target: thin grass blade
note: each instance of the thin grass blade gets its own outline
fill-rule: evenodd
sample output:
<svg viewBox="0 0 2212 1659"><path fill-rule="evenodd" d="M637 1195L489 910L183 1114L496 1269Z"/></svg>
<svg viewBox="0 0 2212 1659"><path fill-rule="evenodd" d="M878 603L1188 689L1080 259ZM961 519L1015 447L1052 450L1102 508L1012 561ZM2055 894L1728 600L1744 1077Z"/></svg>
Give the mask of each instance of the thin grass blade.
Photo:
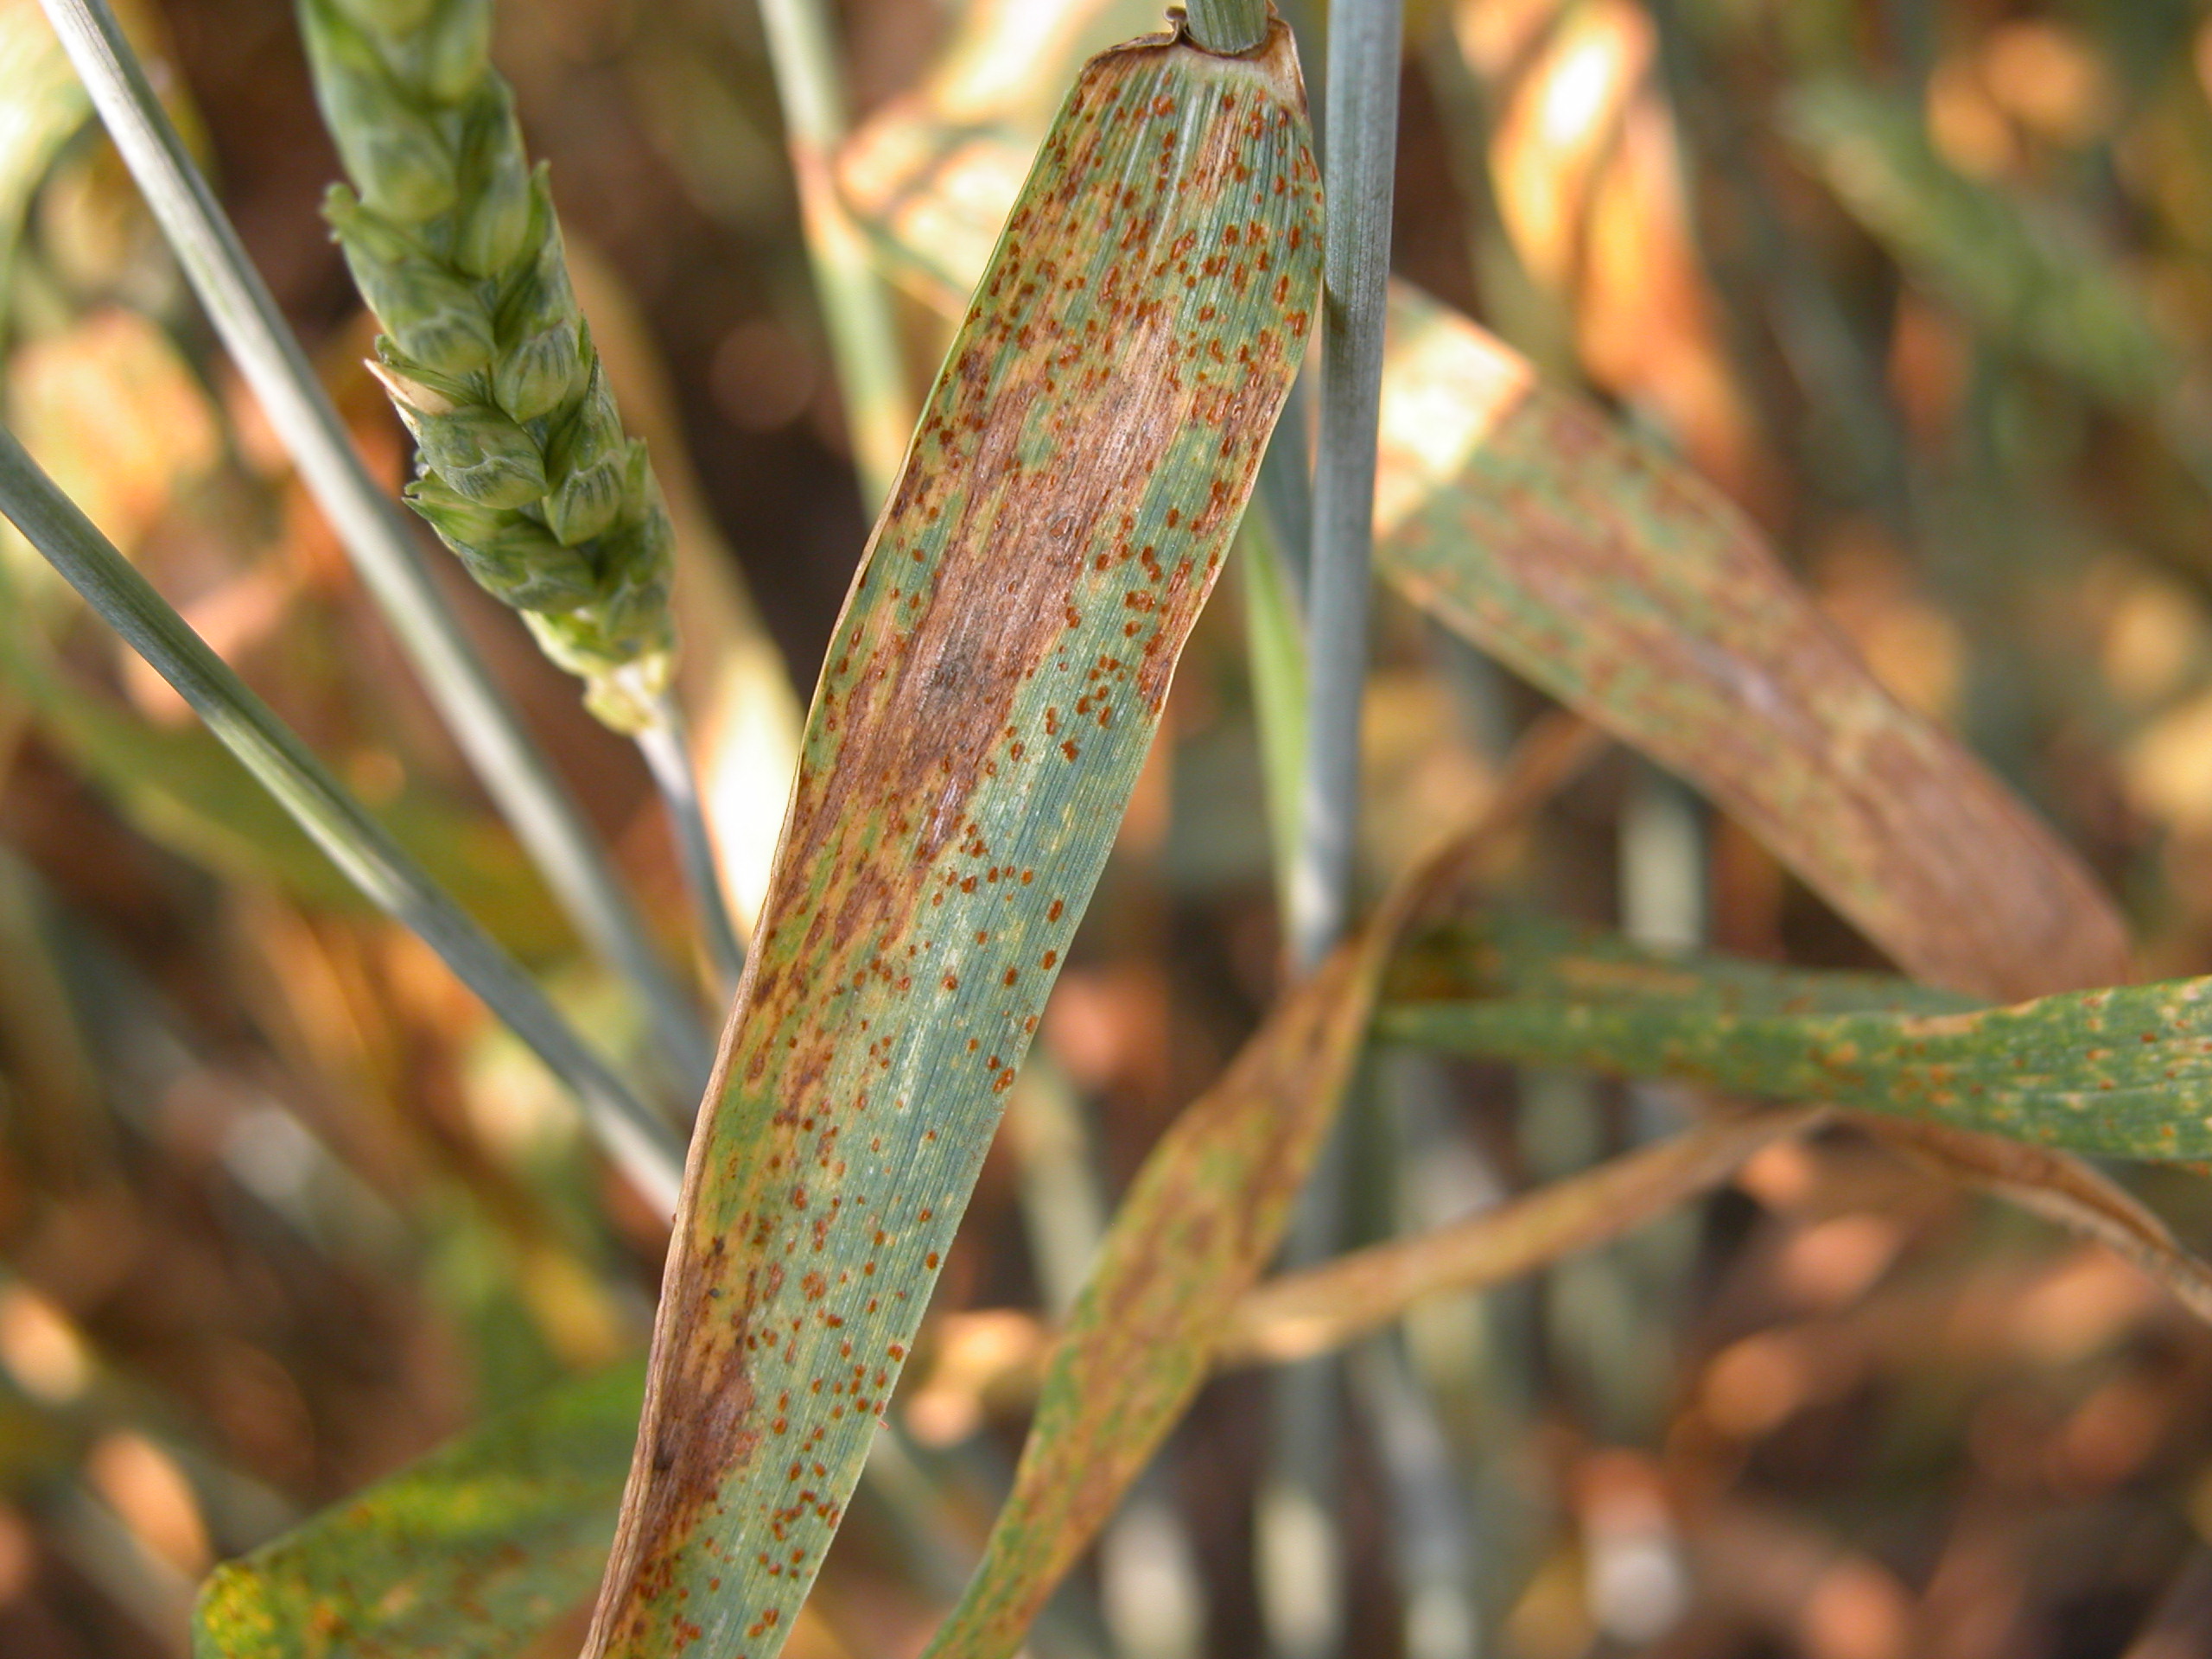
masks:
<svg viewBox="0 0 2212 1659"><path fill-rule="evenodd" d="M1731 1114L1508 1201L1436 1230L1357 1250L1319 1267L1281 1275L1255 1288L1236 1304L1214 1358L1217 1367L1288 1361L1330 1351L1390 1325L1425 1296L1503 1284L1566 1255L1612 1239L1725 1180L1761 1148L1812 1128L1828 1115L1823 1108L1795 1106Z"/></svg>
<svg viewBox="0 0 2212 1659"><path fill-rule="evenodd" d="M1229 548L1311 322L1318 270L1318 194L1294 53L1281 29L1261 54L1227 60L1160 36L1101 55L1081 75L1015 210L938 385L832 640L766 904L689 1173L664 1288L639 1446L590 1654L772 1653L780 1645L839 1521L1037 1020L1135 782L1185 638Z"/></svg>
<svg viewBox="0 0 2212 1659"><path fill-rule="evenodd" d="M421 937L576 1095L588 1120L639 1190L655 1204L674 1203L677 1160L673 1135L585 1045L534 984L334 779L299 739L235 675L139 573L55 486L5 428L0 428L0 509L89 604L183 696L216 735L305 830L328 858L371 899Z"/></svg>

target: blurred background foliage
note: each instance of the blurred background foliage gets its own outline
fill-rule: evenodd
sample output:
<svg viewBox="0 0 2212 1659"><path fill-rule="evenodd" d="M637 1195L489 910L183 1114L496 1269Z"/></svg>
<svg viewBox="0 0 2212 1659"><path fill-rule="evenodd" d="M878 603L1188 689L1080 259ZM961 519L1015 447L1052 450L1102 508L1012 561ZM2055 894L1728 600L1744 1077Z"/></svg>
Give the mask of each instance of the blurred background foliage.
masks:
<svg viewBox="0 0 2212 1659"><path fill-rule="evenodd" d="M1674 449L1743 504L1892 691L1963 737L2083 851L2130 910L2149 973L2212 973L2212 18L2193 0L1427 0L1408 11L1396 267ZM370 912L158 682L0 531L0 1651L32 1659L181 1653L191 1588L209 1567L415 1457L487 1409L637 1351L649 1320L660 1230L592 1154L565 1099L414 940ZM1428 1304L1350 1370L1343 1472L1347 1650L1376 1656L2150 1659L2212 1645L2212 1337L2120 1262L1834 1135L1770 1148L1718 1198L1503 1291ZM874 510L856 480L759 19L746 0L541 0L500 9L496 55L555 181L583 301L634 425L652 439L682 538L687 683L741 909L781 815L791 726ZM31 0L0 0L0 395L8 423L104 529L591 1030L639 1047L626 1003L580 951L462 766L182 284ZM925 1349L894 1409L912 1459L858 1505L791 1650L857 1656L915 1652L957 1588L1007 1478L1026 1408L1007 1382L1072 1290L1103 1211L1175 1110L1210 1082L1276 992L1279 944L1251 682L1234 588L1200 626L1101 892L942 1281ZM360 364L371 330L314 208L336 172L283 0L136 0L125 19L377 469L397 485L404 438ZM1518 881L1532 901L1643 938L1843 967L1878 958L1744 833L1652 769L1616 753L1557 804ZM1256 1372L1216 1381L1034 1649L1158 1659L1266 1650L1251 1536L1266 1415ZM1357 1230L1434 1223L1645 1139L1679 1116L1662 1090L1392 1058L1375 1068ZM1033 132L1086 48L1151 26L1151 6L1016 0L845 0L838 42L856 132L842 176L864 231L901 208L865 200L868 165L919 99L940 119ZM1540 699L1388 599L1367 704L1366 870L1376 881L1482 795ZM442 564L447 593L613 842L672 951L688 949L680 880L637 757L587 717L507 614ZM942 283L889 250L910 388L923 385L948 333ZM2188 1241L2212 1236L2212 1193L2178 1170L2139 1179ZM1287 4L1314 73L1319 7Z"/></svg>

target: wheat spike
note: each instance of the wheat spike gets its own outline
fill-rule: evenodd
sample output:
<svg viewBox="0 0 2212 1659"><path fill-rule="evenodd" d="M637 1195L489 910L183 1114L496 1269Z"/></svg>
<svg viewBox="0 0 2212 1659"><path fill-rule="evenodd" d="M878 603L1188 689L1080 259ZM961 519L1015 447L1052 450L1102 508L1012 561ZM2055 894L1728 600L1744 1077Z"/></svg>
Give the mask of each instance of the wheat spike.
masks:
<svg viewBox="0 0 2212 1659"><path fill-rule="evenodd" d="M587 682L588 706L611 727L633 732L653 722L671 673L672 532L642 445L626 438L571 288L545 171L527 163L508 87L489 65L490 0L301 0L300 11L319 101L352 184L333 185L324 209L360 291L383 326L373 366L417 442L419 474L405 496L485 589L520 611L545 653Z"/></svg>

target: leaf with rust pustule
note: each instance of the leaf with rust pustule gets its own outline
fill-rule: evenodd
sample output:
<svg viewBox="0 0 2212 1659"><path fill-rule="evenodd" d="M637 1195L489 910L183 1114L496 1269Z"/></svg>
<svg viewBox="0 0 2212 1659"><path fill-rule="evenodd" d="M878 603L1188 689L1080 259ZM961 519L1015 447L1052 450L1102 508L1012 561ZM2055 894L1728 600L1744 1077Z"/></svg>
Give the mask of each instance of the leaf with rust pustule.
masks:
<svg viewBox="0 0 2212 1659"><path fill-rule="evenodd" d="M503 1659L561 1616L578 1610L605 1557L639 1394L640 1368L632 1363L556 1389L543 1398L457 1440L259 1550L219 1567L202 1589L195 1611L194 1650L207 1659L407 1659L434 1653L444 1659Z"/></svg>
<svg viewBox="0 0 2212 1659"><path fill-rule="evenodd" d="M1377 499L1377 565L1409 599L1584 715L1696 785L1914 976L1955 989L2005 999L2109 982L2127 974L2123 925L2076 857L1961 745L1891 697L1779 563L1751 523L1715 489L1580 400L1542 385L1529 364L1458 314L1402 284L1395 294L1384 385Z"/></svg>
<svg viewBox="0 0 2212 1659"><path fill-rule="evenodd" d="M1109 51L1086 67L1034 166L951 350L830 644L767 901L690 1165L665 1278L639 1449L588 1654L766 1656L779 1648L841 1517L1061 959L1104 861L1190 628L1225 555L1311 325L1319 269L1319 197L1294 47L1280 24L1262 51L1227 60L1166 36Z"/></svg>
<svg viewBox="0 0 2212 1659"><path fill-rule="evenodd" d="M2212 979L2065 993L2004 1008L1890 976L1796 970L1709 955L1665 956L1530 918L1499 916L1459 926L1398 967L1377 1035L1491 1059L1589 1067L1620 1076L1673 1077L1783 1098L1815 1101L1935 1122L2075 1150L2151 1159L2202 1159L2212 1151Z"/></svg>

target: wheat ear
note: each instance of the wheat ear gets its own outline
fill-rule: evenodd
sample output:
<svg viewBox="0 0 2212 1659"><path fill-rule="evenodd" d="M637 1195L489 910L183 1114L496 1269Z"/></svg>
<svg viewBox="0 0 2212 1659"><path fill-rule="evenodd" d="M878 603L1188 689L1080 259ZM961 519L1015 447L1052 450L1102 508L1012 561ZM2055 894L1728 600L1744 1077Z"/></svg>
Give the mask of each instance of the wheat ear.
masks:
<svg viewBox="0 0 2212 1659"><path fill-rule="evenodd" d="M588 683L587 703L608 725L632 734L656 724L672 664L672 531L642 444L626 438L572 290L544 168L527 163L508 86L488 64L491 0L302 0L299 7L318 99L352 183L332 186L324 209L361 293L383 325L372 365L418 443L418 474L405 496L484 588L520 612L545 653Z"/></svg>

